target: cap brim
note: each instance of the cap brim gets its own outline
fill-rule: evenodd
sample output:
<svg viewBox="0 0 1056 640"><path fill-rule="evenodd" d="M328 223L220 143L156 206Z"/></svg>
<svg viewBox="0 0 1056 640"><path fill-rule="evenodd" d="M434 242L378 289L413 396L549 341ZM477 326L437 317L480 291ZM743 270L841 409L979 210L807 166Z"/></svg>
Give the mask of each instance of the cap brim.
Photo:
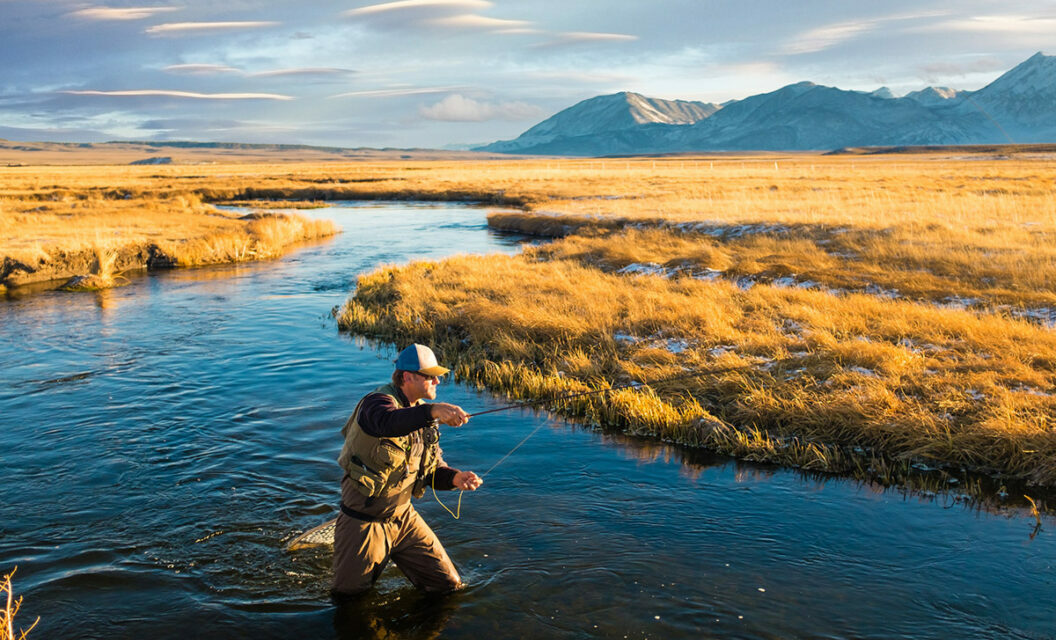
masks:
<svg viewBox="0 0 1056 640"><path fill-rule="evenodd" d="M418 373L429 376L434 376L439 377L447 374L450 370L446 368L439 366L435 366L424 369L419 370Z"/></svg>

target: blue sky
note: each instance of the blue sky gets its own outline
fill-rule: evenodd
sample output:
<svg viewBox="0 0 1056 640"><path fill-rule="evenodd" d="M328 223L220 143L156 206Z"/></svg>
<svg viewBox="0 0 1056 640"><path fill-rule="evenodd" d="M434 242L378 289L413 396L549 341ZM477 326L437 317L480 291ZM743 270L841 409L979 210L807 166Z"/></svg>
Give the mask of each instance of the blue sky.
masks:
<svg viewBox="0 0 1056 640"><path fill-rule="evenodd" d="M382 147L437 147L511 138L546 117L585 98L629 89L653 97L721 102L772 90L803 79L851 90L888 86L898 95L930 85L976 90L1036 52L1056 53L1056 0L939 2L927 0L873 2L757 0L407 0L379 3L338 0L252 0L94 3L65 0L0 0L0 139L85 142L117 139L263 142Z"/></svg>

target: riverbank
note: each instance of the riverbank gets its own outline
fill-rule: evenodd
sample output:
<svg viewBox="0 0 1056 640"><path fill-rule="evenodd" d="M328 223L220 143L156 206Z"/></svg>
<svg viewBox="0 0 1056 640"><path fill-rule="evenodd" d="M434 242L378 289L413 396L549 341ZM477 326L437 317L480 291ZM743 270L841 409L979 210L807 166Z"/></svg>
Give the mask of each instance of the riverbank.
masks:
<svg viewBox="0 0 1056 640"><path fill-rule="evenodd" d="M974 469L1012 480L1051 486L1056 482L1056 449L1053 444L1056 347L1050 327L1056 307L1056 189L1049 159L980 156L838 157L801 154L691 158L263 165L11 168L0 170L5 226L23 254L56 253L38 239L74 220L122 239L148 267L156 237L188 249L183 265L257 257L248 240L220 241L233 225L281 238L286 234L267 230L294 218L262 216L247 220L213 209L213 203L296 200L395 199L462 200L519 206L524 212L492 214L491 227L563 238L514 258L453 259L431 266L413 265L366 277L340 322L344 328L393 340L416 338L447 345L465 377L521 398L625 380L655 380L688 368L744 366L744 370L685 384L653 397L627 391L568 410L599 423L759 459L818 469L893 477L913 468ZM216 235L214 241L192 242L187 232ZM73 235L83 251L93 251L91 238Z"/></svg>
<svg viewBox="0 0 1056 640"><path fill-rule="evenodd" d="M88 289L106 288L123 282L121 274L137 270L174 268L274 258L298 243L330 236L339 231L331 222L288 213L232 213L205 203L195 189L151 188L149 181L136 189L127 183L138 176L137 172L122 173L120 169L59 169L28 172L7 169L0 181L0 219L4 232L0 252L0 290L35 284L42 288L51 288Z"/></svg>
<svg viewBox="0 0 1056 640"><path fill-rule="evenodd" d="M523 212L490 215L491 227L560 239L512 257L458 258L384 269L360 278L355 294L337 317L342 329L399 342L414 340L436 344L462 378L517 398L541 398L632 381L662 380L700 370L704 375L642 391L625 390L557 406L560 413L600 425L763 461L900 483L923 473L953 483L965 472L983 474L1001 483L1056 487L1056 337L1052 325L1056 202L1042 163L1015 167L973 160L858 165L806 158L721 167L721 180L708 179L714 163L668 160L657 168L595 160L595 180L581 180L592 197L558 199L546 211L534 199Z"/></svg>

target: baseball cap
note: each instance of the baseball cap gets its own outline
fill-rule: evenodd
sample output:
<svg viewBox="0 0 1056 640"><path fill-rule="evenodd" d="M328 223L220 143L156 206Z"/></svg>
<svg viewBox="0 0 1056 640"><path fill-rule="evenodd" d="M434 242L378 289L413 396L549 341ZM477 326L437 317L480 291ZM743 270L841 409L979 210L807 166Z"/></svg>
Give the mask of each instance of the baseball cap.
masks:
<svg viewBox="0 0 1056 640"><path fill-rule="evenodd" d="M430 376L442 376L449 372L449 369L439 366L434 353L430 348L419 344L413 344L400 352L395 362L396 370L411 371Z"/></svg>

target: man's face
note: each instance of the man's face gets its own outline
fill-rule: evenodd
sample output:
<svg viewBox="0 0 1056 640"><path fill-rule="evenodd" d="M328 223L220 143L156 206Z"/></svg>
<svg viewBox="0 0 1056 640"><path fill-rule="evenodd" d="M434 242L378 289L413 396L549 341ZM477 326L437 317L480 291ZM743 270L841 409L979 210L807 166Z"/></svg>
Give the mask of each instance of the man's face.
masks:
<svg viewBox="0 0 1056 640"><path fill-rule="evenodd" d="M403 390L408 399L412 403L419 399L433 400L436 398L439 378L435 376L428 376L415 372L408 372L404 377L404 385Z"/></svg>

